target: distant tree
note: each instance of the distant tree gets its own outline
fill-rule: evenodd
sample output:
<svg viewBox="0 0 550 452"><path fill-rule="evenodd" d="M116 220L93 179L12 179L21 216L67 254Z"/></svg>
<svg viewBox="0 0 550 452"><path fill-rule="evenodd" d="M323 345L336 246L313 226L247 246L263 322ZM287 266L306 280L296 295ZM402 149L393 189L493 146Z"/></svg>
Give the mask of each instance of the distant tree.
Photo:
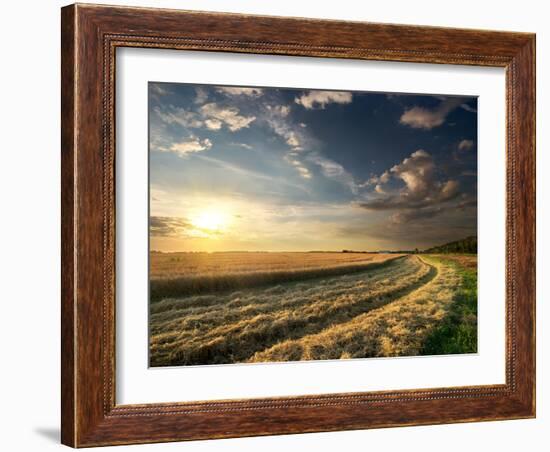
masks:
<svg viewBox="0 0 550 452"><path fill-rule="evenodd" d="M438 246L430 248L423 252L432 253L444 254L449 253L468 253L477 254L477 236L471 236L464 239L452 242Z"/></svg>

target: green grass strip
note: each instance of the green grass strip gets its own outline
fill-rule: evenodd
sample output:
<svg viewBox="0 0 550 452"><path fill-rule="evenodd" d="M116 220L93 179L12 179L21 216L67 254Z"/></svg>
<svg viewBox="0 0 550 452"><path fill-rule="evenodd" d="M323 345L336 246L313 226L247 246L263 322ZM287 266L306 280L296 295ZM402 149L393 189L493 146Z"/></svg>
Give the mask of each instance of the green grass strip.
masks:
<svg viewBox="0 0 550 452"><path fill-rule="evenodd" d="M445 264L454 267L462 279L461 285L453 297L453 301L447 314L439 325L430 334L425 341L421 355L465 354L466 353L477 353L477 269L466 268L453 261L438 257L431 257L441 261Z"/></svg>

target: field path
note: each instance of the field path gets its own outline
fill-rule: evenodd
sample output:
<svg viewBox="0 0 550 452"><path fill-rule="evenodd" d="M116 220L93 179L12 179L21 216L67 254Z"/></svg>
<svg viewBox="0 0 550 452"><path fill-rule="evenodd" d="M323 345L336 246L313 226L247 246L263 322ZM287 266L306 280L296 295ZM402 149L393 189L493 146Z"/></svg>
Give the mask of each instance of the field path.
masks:
<svg viewBox="0 0 550 452"><path fill-rule="evenodd" d="M431 281L392 303L358 316L347 322L336 325L319 333L280 343L271 348L255 354L249 361L285 361L360 358L382 356L404 356L419 355L423 341L432 328L445 316L448 306L452 301L455 290L460 284L460 278L454 269L438 260L423 258L437 269L437 274Z"/></svg>
<svg viewBox="0 0 550 452"><path fill-rule="evenodd" d="M271 285L267 287L246 289L226 293L194 296L160 301L151 305L150 328L150 357L152 366L215 364L254 361L279 361L307 359L325 359L313 357L312 349L318 350L318 344L328 339L338 343L344 340L335 333L341 329L362 328L361 324L352 323L399 303L442 278L443 270L415 256L407 256L392 261L384 266L344 275ZM327 350L334 346L327 344Z"/></svg>

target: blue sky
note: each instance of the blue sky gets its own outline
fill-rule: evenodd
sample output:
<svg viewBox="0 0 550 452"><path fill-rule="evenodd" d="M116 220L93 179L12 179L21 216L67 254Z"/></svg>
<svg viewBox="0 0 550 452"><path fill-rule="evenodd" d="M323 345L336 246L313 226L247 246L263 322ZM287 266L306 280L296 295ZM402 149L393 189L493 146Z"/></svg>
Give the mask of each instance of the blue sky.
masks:
<svg viewBox="0 0 550 452"><path fill-rule="evenodd" d="M461 97L254 87L239 87L161 83L150 82L149 87L149 118L151 249L166 251L208 251L253 250L289 251L353 249L360 250L423 248L475 234L477 225L477 98Z"/></svg>

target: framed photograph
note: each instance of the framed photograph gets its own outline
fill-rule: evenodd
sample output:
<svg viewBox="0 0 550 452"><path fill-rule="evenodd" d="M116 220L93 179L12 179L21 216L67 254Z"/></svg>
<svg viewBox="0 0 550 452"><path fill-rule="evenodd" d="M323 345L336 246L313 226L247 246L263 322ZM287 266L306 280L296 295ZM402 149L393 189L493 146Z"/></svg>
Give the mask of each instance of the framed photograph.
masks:
<svg viewBox="0 0 550 452"><path fill-rule="evenodd" d="M535 417L535 38L533 34L75 4L62 9L62 443L78 447L523 418Z"/></svg>

